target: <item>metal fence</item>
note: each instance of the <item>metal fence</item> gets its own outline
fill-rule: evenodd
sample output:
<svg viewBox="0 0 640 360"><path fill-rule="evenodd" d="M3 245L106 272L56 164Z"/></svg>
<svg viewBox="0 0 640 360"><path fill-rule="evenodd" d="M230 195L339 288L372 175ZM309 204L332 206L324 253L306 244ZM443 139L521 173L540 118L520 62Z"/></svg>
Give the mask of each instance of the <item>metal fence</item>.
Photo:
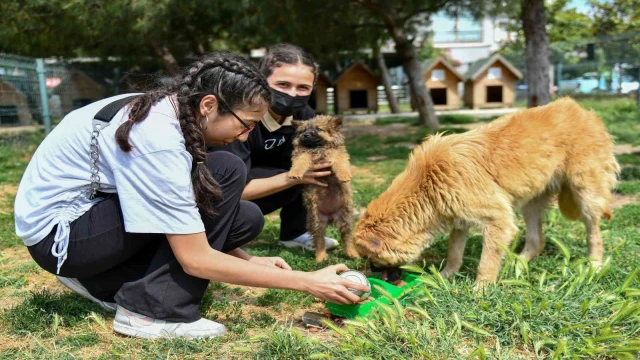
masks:
<svg viewBox="0 0 640 360"><path fill-rule="evenodd" d="M89 103L123 92L138 91L143 90L164 79L151 74L128 73L121 76L118 65L113 63L79 62L71 63L59 60L45 60L5 54L0 53L0 127L15 126L43 125L47 131L68 113ZM554 64L551 75L554 94L569 95L576 97L598 97L637 96L640 82L640 59L637 61L583 62L576 64ZM410 103L408 86L393 86L393 91L400 104ZM523 79L516 84L516 101L526 102L526 83ZM382 105L388 104L383 87L379 86L377 90L378 103ZM333 89L329 89L327 101L329 109L333 109L334 97Z"/></svg>
<svg viewBox="0 0 640 360"><path fill-rule="evenodd" d="M89 103L117 94L122 84L117 67L103 66L91 67L81 63L71 63L55 59L37 59L0 53L0 126L20 126L43 125L48 133L52 124L56 123L66 114Z"/></svg>
<svg viewBox="0 0 640 360"><path fill-rule="evenodd" d="M556 79L557 93L563 95L586 96L584 95L607 96L631 96L637 93L640 86L640 63L620 62L601 63L593 62L587 62L576 64L556 64Z"/></svg>
<svg viewBox="0 0 640 360"><path fill-rule="evenodd" d="M30 125L34 123L44 123L42 103L45 98L42 95L41 85L42 81L39 77L37 65L42 63L33 59L10 55L0 54L0 125Z"/></svg>

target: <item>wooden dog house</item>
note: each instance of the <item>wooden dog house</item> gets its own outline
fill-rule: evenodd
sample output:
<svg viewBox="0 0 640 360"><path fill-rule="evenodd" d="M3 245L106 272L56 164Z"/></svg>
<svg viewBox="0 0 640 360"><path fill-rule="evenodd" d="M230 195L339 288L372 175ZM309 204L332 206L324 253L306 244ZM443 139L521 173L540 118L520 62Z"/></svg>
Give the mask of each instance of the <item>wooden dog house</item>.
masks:
<svg viewBox="0 0 640 360"><path fill-rule="evenodd" d="M63 80L62 84L54 89L54 94L58 94L61 99L62 110L65 114L79 108L101 99L107 98L107 92L104 86L80 70L73 69L67 79Z"/></svg>
<svg viewBox="0 0 640 360"><path fill-rule="evenodd" d="M316 114L321 114L325 115L329 113L328 108L328 102L327 89L333 86L333 82L322 72L320 72L317 80L312 92L309 102L310 107L313 108Z"/></svg>
<svg viewBox="0 0 640 360"><path fill-rule="evenodd" d="M339 114L349 111L354 112L359 111L378 112L377 92L377 88L380 83L379 78L361 61L357 61L344 71L335 81L335 112Z"/></svg>
<svg viewBox="0 0 640 360"><path fill-rule="evenodd" d="M31 125L33 119L30 110L27 96L8 82L0 80L0 125L10 124L11 125Z"/></svg>
<svg viewBox="0 0 640 360"><path fill-rule="evenodd" d="M488 58L481 59L471 64L465 76L464 95L464 102L466 106L475 109L480 108L503 107L513 106L515 100L516 90L515 92L516 81L522 78L522 74L513 65L500 55L496 54Z"/></svg>
<svg viewBox="0 0 640 360"><path fill-rule="evenodd" d="M436 110L443 110L458 109L461 105L460 98L458 92L458 83L464 81L464 78L442 57L431 59L423 63L423 74L426 86L431 96Z"/></svg>

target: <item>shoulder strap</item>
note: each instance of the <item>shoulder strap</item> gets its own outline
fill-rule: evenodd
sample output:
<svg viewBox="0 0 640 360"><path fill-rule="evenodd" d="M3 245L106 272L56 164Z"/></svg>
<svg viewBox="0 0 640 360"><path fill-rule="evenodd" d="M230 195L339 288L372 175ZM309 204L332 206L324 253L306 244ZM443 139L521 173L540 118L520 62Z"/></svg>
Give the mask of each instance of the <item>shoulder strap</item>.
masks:
<svg viewBox="0 0 640 360"><path fill-rule="evenodd" d="M116 114L121 109L128 104L135 98L139 95L130 95L132 96L125 97L112 102L103 107L94 117L95 120L103 121L109 123Z"/></svg>

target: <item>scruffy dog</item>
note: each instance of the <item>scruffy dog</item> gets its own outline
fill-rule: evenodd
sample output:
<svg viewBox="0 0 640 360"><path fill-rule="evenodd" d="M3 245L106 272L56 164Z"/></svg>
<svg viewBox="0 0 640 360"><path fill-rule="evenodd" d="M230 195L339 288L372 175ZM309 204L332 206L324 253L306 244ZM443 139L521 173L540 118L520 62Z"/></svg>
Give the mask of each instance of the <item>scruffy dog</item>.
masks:
<svg viewBox="0 0 640 360"><path fill-rule="evenodd" d="M482 228L484 241L476 280L477 288L485 282L495 282L504 256L517 231L514 209L520 208L527 227L526 242L520 256L528 261L540 254L545 246L542 225L545 210L557 194L560 212L568 219L582 221L586 228L589 257L594 265L602 265L603 243L599 226L600 218L611 218L610 202L620 168L614 156L612 140L602 122L593 112L585 110L570 98L563 98L545 106L524 110L504 116L488 124L462 134L443 136L439 134L428 138L412 152L406 168L382 195L370 203L356 227L354 238L356 247L361 256L369 257L373 265L391 267L413 262L419 258L423 250L431 245L437 234L450 230L447 263L441 274L448 277L460 270L469 227L476 224Z"/></svg>
<svg viewBox="0 0 640 360"><path fill-rule="evenodd" d="M294 147L292 159L292 167L289 173L290 178L302 178L314 163L331 163L332 174L319 180L327 183L327 187L312 185L305 185L303 192L303 200L308 212L307 219L307 227L313 238L316 251L316 260L320 262L327 259L324 236L328 225L333 224L338 227L348 256L355 257L359 256L352 243L353 215L353 208L351 182L351 174L349 158L341 131L342 117L318 116L313 119L306 121L294 121L293 124L297 131L293 143Z"/></svg>

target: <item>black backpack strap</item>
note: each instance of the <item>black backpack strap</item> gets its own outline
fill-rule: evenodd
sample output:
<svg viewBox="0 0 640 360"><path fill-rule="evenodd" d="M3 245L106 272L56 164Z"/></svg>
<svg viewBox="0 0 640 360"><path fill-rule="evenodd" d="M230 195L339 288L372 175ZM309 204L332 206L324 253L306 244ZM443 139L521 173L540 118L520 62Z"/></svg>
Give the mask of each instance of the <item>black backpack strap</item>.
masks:
<svg viewBox="0 0 640 360"><path fill-rule="evenodd" d="M132 95L117 100L110 103L105 106L95 115L94 119L102 121L109 123L116 114L121 109L128 104L135 98L140 95Z"/></svg>

